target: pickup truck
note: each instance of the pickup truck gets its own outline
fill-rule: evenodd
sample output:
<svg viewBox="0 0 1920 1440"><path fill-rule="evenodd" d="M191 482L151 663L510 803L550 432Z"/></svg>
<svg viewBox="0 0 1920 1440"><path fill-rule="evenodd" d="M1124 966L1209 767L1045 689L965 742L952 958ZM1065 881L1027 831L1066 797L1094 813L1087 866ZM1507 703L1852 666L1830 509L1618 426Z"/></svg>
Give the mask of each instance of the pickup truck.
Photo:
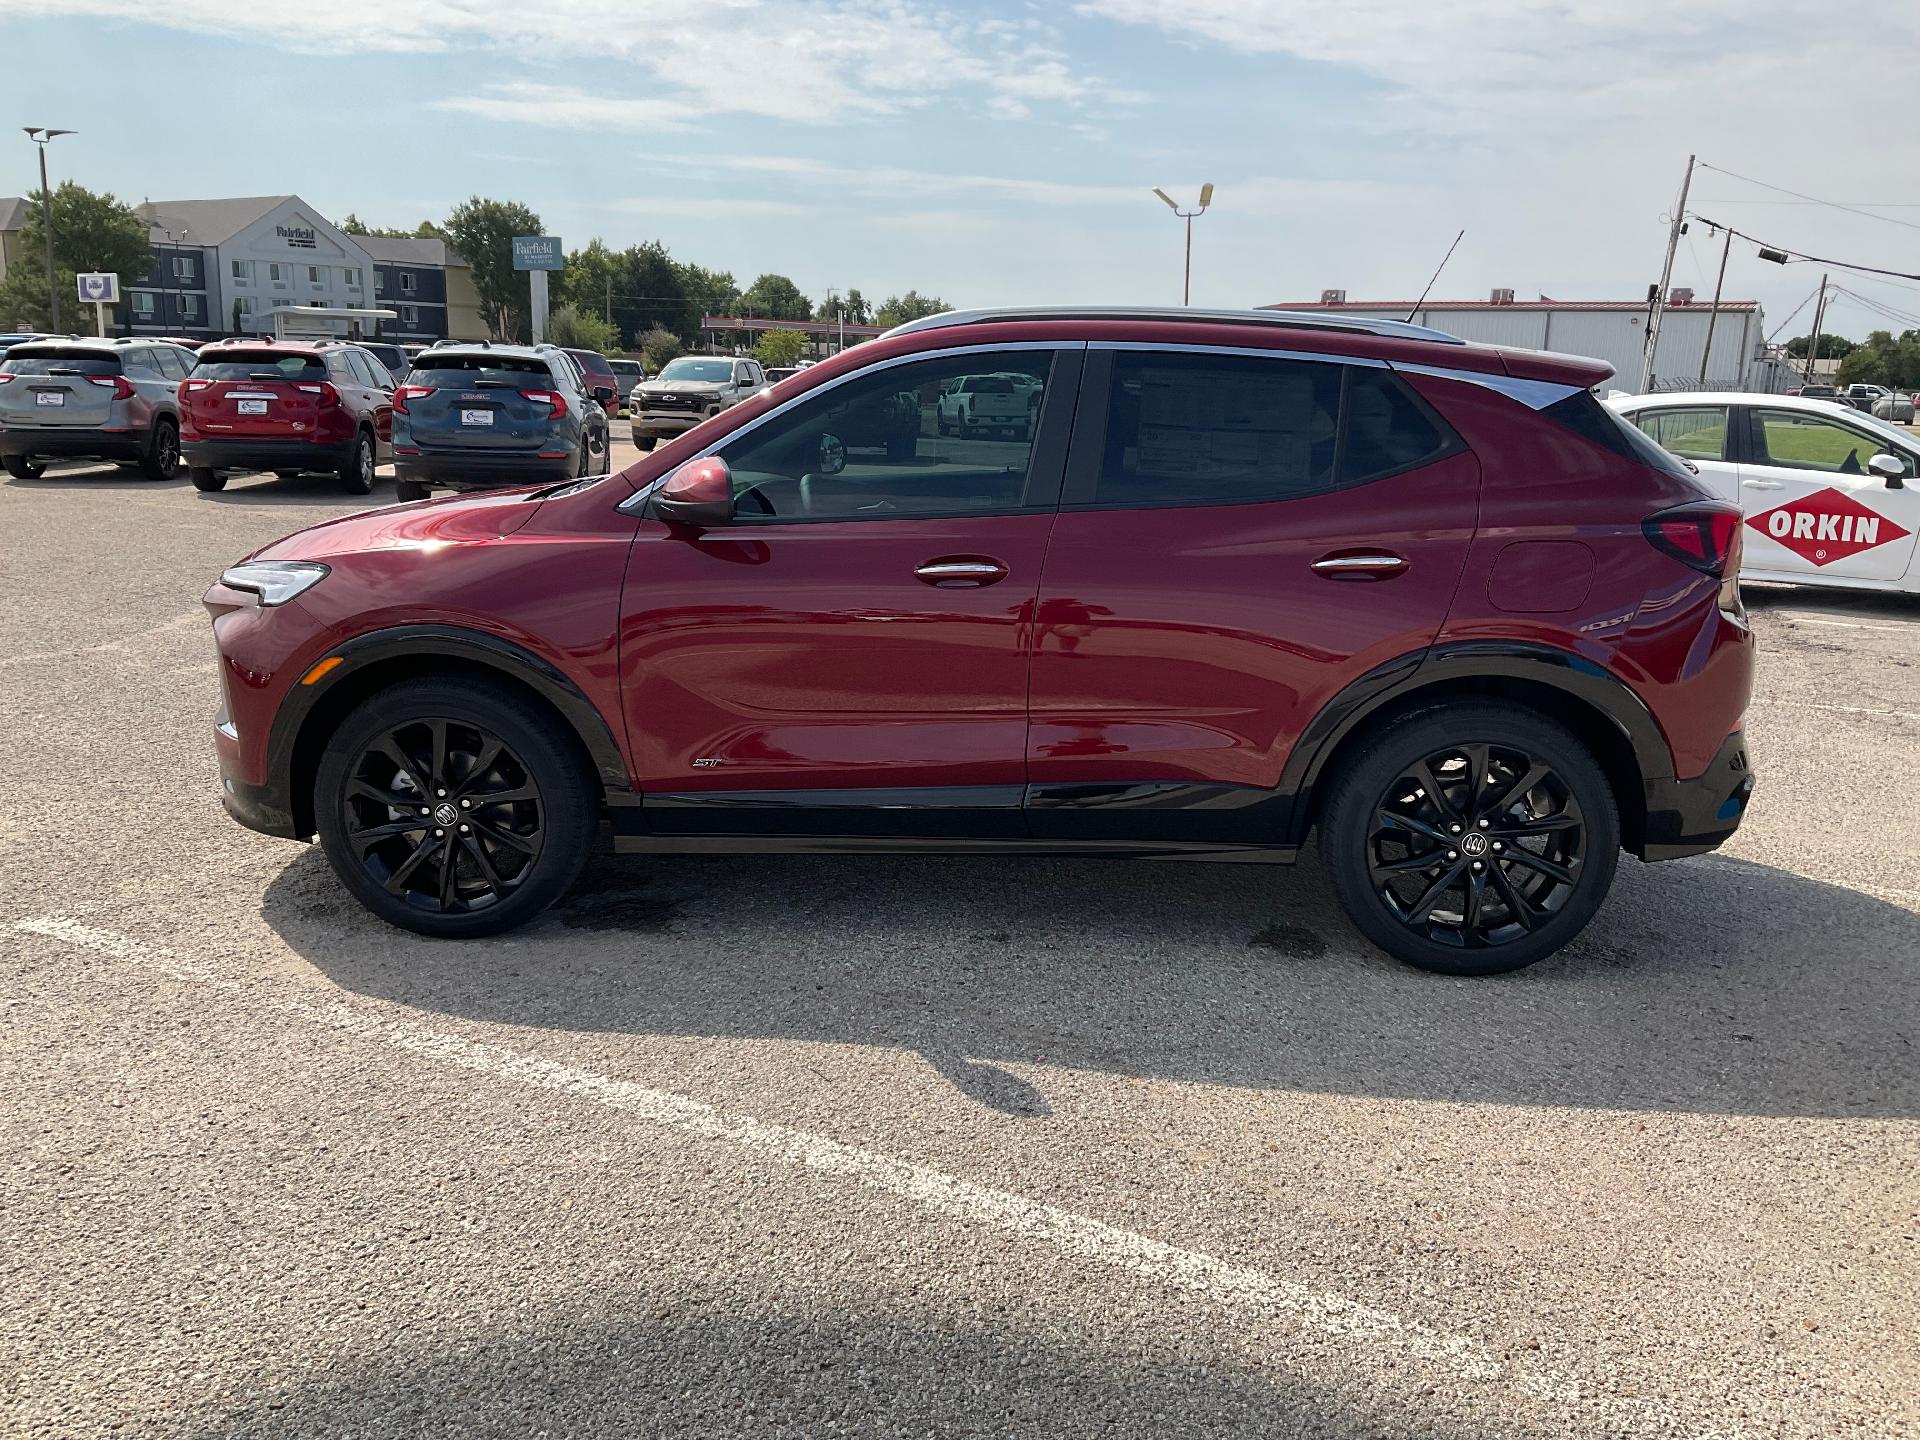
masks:
<svg viewBox="0 0 1920 1440"><path fill-rule="evenodd" d="M1018 438L1030 435L1034 412L1027 392L1010 377L999 373L956 377L943 386L936 402L936 425L941 436L956 433L965 439L984 431L997 431Z"/></svg>
<svg viewBox="0 0 1920 1440"><path fill-rule="evenodd" d="M768 387L761 365L750 357L682 356L668 363L657 376L635 387L629 403L634 441L640 450L649 451L661 438L671 438Z"/></svg>
<svg viewBox="0 0 1920 1440"><path fill-rule="evenodd" d="M1877 402L1890 397L1891 392L1879 385L1863 383L1855 383L1847 386L1833 397L1837 402L1871 414Z"/></svg>

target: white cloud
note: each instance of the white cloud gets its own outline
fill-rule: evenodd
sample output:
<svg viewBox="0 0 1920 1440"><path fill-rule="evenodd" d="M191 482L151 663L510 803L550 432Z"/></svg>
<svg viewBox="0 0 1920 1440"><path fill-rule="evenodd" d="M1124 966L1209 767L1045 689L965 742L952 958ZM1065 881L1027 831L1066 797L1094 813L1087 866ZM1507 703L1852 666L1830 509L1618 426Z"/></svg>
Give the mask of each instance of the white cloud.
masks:
<svg viewBox="0 0 1920 1440"><path fill-rule="evenodd" d="M514 3L508 0L324 0L173 0L62 0L61 15L114 18L253 41L289 51L326 56L370 52L494 51L536 65L581 58L630 61L646 98L627 103L673 105L697 112L754 114L804 124L829 124L903 112L935 101L972 96L997 112L1025 114L1040 103L1071 107L1103 92L1099 81L1074 72L1033 26L964 17L924 0L701 0L678 6L633 5L630 0L571 0L563 5Z"/></svg>
<svg viewBox="0 0 1920 1440"><path fill-rule="evenodd" d="M573 87L531 82L508 82L485 86L479 94L444 98L431 102L431 109L472 114L490 120L509 120L548 127L592 131L610 128L648 132L690 130L686 108L668 100L593 95Z"/></svg>

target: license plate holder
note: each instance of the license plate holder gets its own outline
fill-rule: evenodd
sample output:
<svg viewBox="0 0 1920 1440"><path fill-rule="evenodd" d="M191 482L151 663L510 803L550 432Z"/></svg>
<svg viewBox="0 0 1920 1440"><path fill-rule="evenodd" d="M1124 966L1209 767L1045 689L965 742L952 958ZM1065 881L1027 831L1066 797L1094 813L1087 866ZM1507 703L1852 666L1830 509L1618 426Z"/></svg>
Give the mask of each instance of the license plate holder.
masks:
<svg viewBox="0 0 1920 1440"><path fill-rule="evenodd" d="M268 413L268 402L264 399L241 399L236 402L237 414L244 415L263 416Z"/></svg>
<svg viewBox="0 0 1920 1440"><path fill-rule="evenodd" d="M37 406L50 407L64 407L66 400L66 392L62 390L40 390L35 392L36 396L35 402Z"/></svg>
<svg viewBox="0 0 1920 1440"><path fill-rule="evenodd" d="M492 427L495 422L494 412L490 409L469 409L463 408L460 412L460 424L467 427Z"/></svg>

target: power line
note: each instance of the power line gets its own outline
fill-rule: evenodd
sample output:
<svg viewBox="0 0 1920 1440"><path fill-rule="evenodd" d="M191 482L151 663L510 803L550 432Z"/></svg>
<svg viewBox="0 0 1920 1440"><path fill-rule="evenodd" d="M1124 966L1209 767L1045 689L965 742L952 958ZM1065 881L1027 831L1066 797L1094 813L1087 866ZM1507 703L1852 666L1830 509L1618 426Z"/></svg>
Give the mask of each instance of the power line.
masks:
<svg viewBox="0 0 1920 1440"><path fill-rule="evenodd" d="M1817 290L1808 294L1766 337L1767 343L1771 344L1777 335L1789 325L1793 320L1820 291Z"/></svg>
<svg viewBox="0 0 1920 1440"><path fill-rule="evenodd" d="M1797 200L1839 210L1911 229L1920 230L1920 223L1913 222L1878 214L1858 206L1825 200L1736 173L1704 162L1699 162L1700 168L1712 170L1738 180L1793 197Z"/></svg>
<svg viewBox="0 0 1920 1440"><path fill-rule="evenodd" d="M1715 228L1729 230L1737 236L1764 249L1770 249L1800 260L1864 274L1920 281L1920 273L1907 272L1840 261L1807 253L1784 245L1766 241L1706 216L1696 214L1695 218Z"/></svg>

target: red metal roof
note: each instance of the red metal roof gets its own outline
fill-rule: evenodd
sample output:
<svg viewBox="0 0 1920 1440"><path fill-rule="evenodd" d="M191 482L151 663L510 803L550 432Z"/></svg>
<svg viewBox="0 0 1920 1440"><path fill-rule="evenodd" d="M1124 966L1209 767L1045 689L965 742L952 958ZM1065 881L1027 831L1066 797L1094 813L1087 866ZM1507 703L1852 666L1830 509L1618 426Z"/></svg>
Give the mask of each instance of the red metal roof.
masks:
<svg viewBox="0 0 1920 1440"><path fill-rule="evenodd" d="M1391 301L1351 300L1337 305L1325 304L1319 301L1279 302L1258 307L1262 309L1294 311L1391 311L1403 316L1411 311L1439 312L1446 311L1517 310L1524 311L1605 311L1644 312L1649 306L1645 300L1621 301L1578 301L1540 300L1497 303L1490 300L1427 301L1421 304L1408 300ZM1723 300L1719 307L1721 311L1759 311L1759 302L1752 300ZM1697 296L1687 305L1668 304L1667 310L1710 310L1711 301Z"/></svg>

